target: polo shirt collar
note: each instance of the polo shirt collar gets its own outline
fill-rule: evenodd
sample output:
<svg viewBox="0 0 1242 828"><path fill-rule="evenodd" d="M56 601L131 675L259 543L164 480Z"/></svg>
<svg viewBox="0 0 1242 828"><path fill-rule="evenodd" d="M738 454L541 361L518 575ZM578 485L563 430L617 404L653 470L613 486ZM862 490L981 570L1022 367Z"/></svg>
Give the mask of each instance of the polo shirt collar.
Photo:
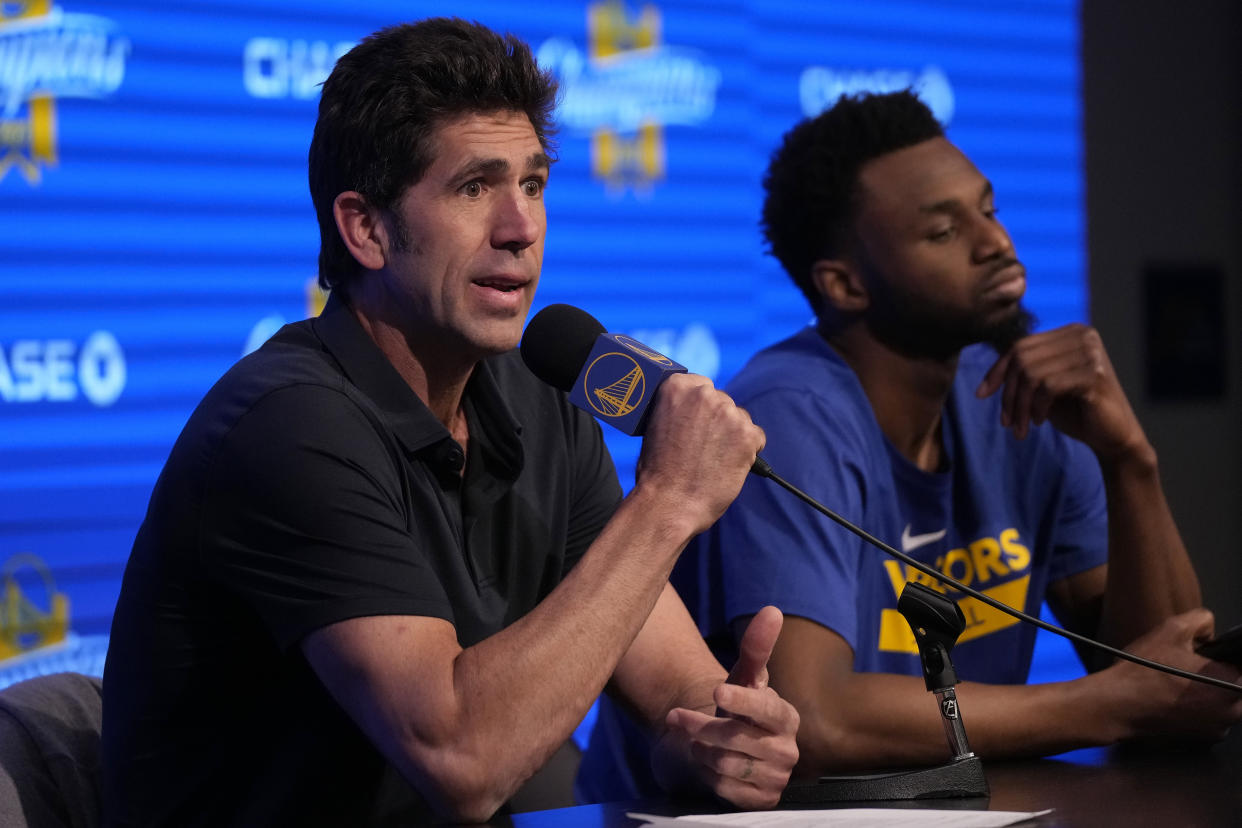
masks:
<svg viewBox="0 0 1242 828"><path fill-rule="evenodd" d="M327 349L337 361L346 377L374 403L408 454L412 455L449 437L449 433L404 380L389 360L362 327L352 311L336 293L332 291L320 316L313 320L314 330Z"/></svg>
<svg viewBox="0 0 1242 828"><path fill-rule="evenodd" d="M402 445L404 451L411 456L437 446L434 456L440 456L446 440L456 446L447 430L410 388L392 364L362 327L349 307L336 293L331 293L323 311L313 322L315 332L338 363L349 380L375 404ZM472 441L485 449L494 473L505 479L515 479L523 466L523 452L520 438L522 427L500 389L493 368L485 360L477 366L465 389L466 397L478 416L472 424Z"/></svg>

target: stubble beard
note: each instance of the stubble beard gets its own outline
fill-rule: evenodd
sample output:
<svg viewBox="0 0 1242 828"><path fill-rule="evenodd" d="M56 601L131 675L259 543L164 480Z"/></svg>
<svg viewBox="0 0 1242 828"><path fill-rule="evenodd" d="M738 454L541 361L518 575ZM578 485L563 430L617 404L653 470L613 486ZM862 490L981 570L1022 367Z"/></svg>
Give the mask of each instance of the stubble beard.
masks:
<svg viewBox="0 0 1242 828"><path fill-rule="evenodd" d="M1021 339L1029 335L1037 323L1036 317L1019 302L1000 318L985 319L979 315L953 311L910 296L895 295L887 291L883 294L873 293L873 303L865 317L865 323L875 339L895 351L911 358L941 360L953 358L965 347L979 343L988 344L1000 354L1006 353Z"/></svg>

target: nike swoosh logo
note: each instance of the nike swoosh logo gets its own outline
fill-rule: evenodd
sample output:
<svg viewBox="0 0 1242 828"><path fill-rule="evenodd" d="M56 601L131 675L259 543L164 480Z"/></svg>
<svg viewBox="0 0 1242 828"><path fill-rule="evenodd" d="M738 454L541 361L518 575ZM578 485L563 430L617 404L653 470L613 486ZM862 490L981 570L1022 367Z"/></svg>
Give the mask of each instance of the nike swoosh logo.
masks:
<svg viewBox="0 0 1242 828"><path fill-rule="evenodd" d="M921 547L939 540L945 537L947 533L947 529L943 529L936 532L927 533L915 535L910 535L911 525L907 524L902 533L901 538L901 543L903 552L910 552Z"/></svg>

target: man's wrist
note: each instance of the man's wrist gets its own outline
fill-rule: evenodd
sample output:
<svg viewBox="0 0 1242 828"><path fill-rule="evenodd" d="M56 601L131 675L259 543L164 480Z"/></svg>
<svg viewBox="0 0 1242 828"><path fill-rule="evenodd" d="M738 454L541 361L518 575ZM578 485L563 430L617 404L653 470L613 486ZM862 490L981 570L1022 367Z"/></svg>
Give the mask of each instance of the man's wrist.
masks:
<svg viewBox="0 0 1242 828"><path fill-rule="evenodd" d="M1133 706L1126 697L1126 681L1124 665L1120 663L1115 664L1071 682L1075 687L1076 697L1070 700L1073 708L1084 714L1081 718L1084 740L1096 746L1111 745L1134 736L1138 732L1129 713Z"/></svg>
<svg viewBox="0 0 1242 828"><path fill-rule="evenodd" d="M1141 477L1155 477L1158 471L1158 457L1154 448L1141 431L1137 437L1116 451L1106 453L1096 452L1102 471L1107 475L1116 476L1125 475Z"/></svg>
<svg viewBox="0 0 1242 828"><path fill-rule="evenodd" d="M659 533L659 537L664 541L673 544L679 550L704 529L694 511L687 504L663 491L659 486L639 480L625 499L627 509L631 509Z"/></svg>

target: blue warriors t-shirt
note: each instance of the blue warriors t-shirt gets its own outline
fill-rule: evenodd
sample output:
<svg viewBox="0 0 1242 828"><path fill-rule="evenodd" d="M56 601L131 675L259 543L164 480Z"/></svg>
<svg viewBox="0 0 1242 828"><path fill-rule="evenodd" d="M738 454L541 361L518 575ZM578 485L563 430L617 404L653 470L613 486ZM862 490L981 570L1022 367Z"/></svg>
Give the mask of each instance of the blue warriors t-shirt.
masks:
<svg viewBox="0 0 1242 828"><path fill-rule="evenodd" d="M726 389L768 435L763 455L778 474L848 520L930 566L1011 606L1037 615L1049 583L1105 563L1107 555L1106 503L1099 466L1090 450L1047 425L1033 427L1024 441L1000 425L1000 392L982 401L973 393L997 355L985 345L964 350L942 419L943 471L926 473L903 457L884 436L855 373L811 327L755 355ZM771 481L752 475L721 521L689 545L671 579L709 643L727 667L737 656L730 623L769 604L832 629L853 647L857 671L922 675L913 633L896 608L901 588L911 579L942 590L940 583L902 564L815 511ZM952 653L960 680L1005 684L1026 682L1037 630L957 591L947 592L963 609L967 625ZM651 793L649 772L641 765L633 731L611 705L605 703L580 776L579 793L635 796ZM607 788L599 787L599 777L612 777Z"/></svg>
<svg viewBox="0 0 1242 828"><path fill-rule="evenodd" d="M974 346L963 351L942 420L943 472L925 473L902 456L883 435L856 375L812 327L757 354L727 388L768 435L763 455L778 474L865 530L943 573L1011 606L1037 615L1049 583L1104 563L1107 556L1106 502L1098 464L1090 450L1047 425L1033 427L1024 441L1000 424L1000 392L980 401L974 391L997 356L988 346ZM770 604L833 629L854 648L856 670L921 675L913 634L896 609L897 596L908 579L943 588L815 512L770 481L751 476L733 507L679 561L674 582L707 636L726 642L729 622ZM980 602L951 590L966 616L966 626L952 655L961 680L1013 684L1027 679L1036 630Z"/></svg>

